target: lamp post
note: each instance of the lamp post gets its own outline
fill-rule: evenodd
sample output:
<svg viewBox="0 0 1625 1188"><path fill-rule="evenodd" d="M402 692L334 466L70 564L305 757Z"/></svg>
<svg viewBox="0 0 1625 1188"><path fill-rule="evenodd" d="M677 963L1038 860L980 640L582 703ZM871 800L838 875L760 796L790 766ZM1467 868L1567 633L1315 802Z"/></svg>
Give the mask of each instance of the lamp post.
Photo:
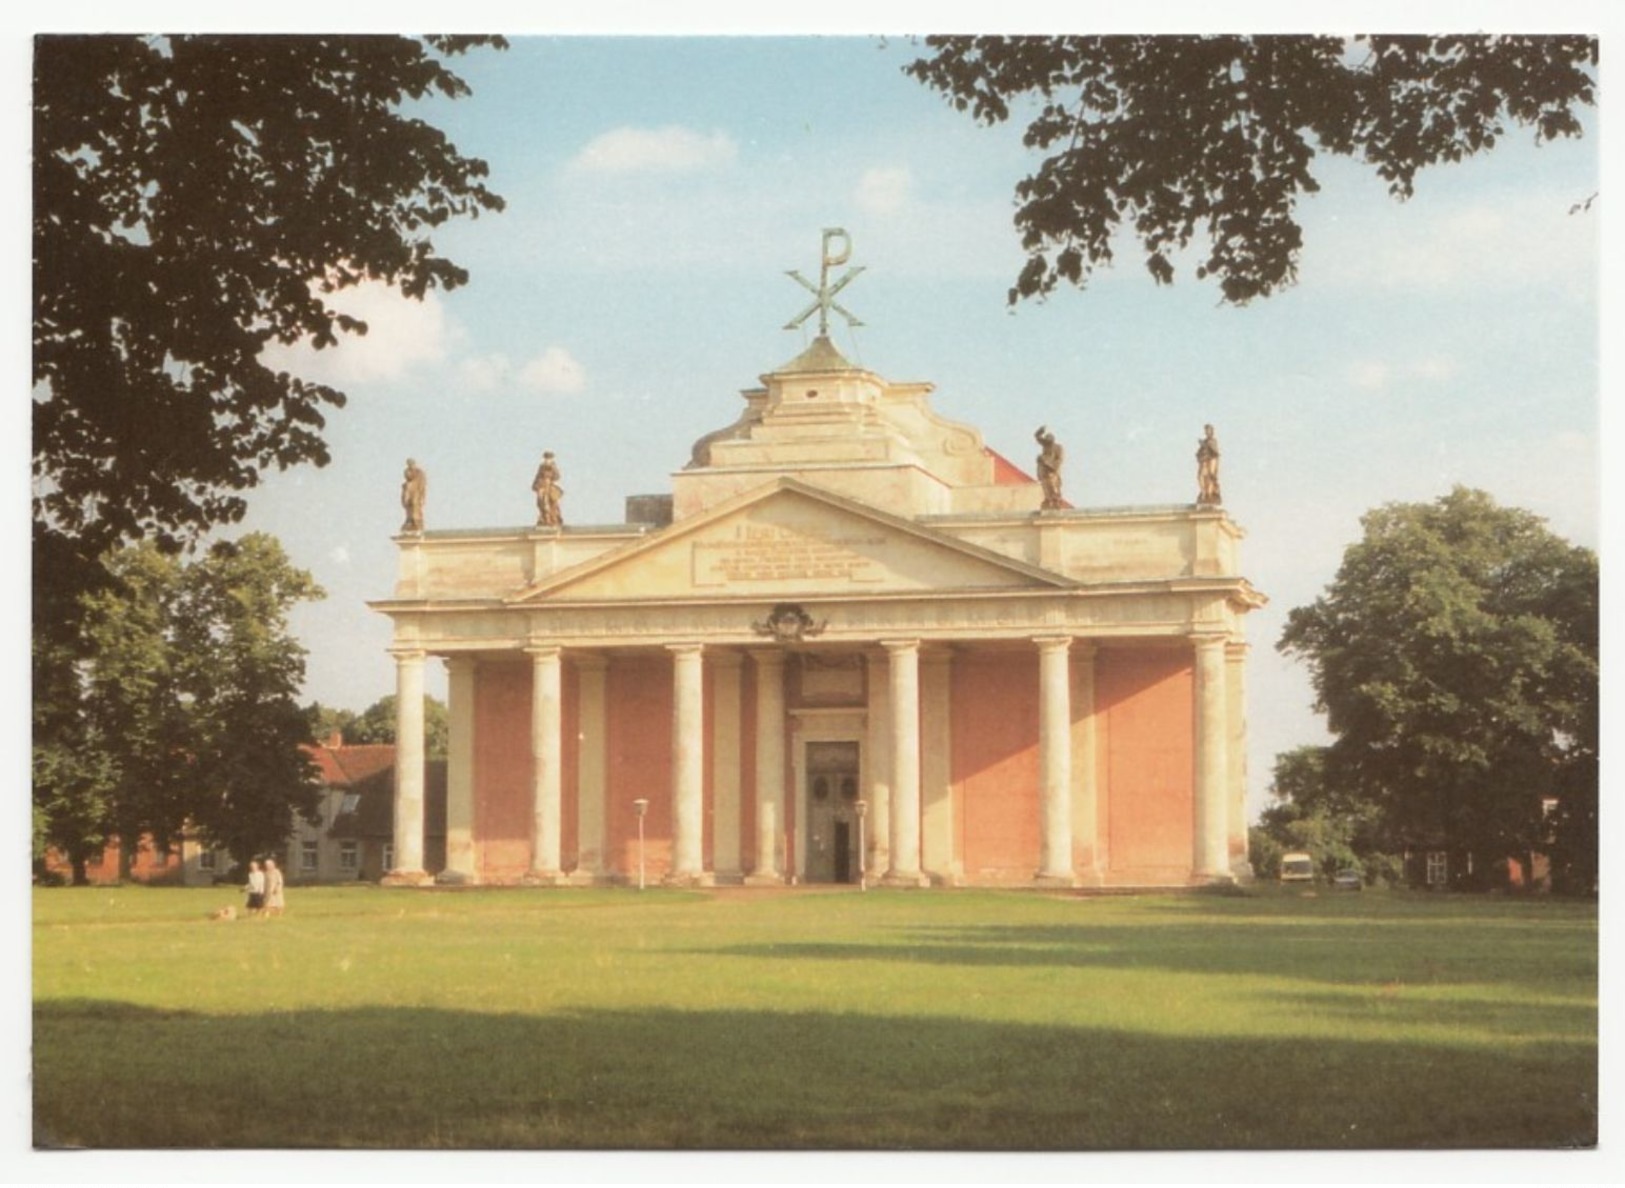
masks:
<svg viewBox="0 0 1625 1188"><path fill-rule="evenodd" d="M866 800L860 798L854 802L858 820L859 846L858 862L859 883L860 891L866 890L866 860L865 819L868 806Z"/></svg>
<svg viewBox="0 0 1625 1188"><path fill-rule="evenodd" d="M638 888L641 892L645 887L644 832L644 819L650 802L645 798L637 798L632 803L637 820L638 832Z"/></svg>

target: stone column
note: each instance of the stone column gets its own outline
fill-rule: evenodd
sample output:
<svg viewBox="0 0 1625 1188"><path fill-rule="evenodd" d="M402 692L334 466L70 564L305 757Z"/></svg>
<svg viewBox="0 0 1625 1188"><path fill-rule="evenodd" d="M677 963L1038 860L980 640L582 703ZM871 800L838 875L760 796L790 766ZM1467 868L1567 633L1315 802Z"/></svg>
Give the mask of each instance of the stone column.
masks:
<svg viewBox="0 0 1625 1188"><path fill-rule="evenodd" d="M447 770L446 847L446 868L436 878L437 882L455 884L475 882L477 878L474 826L473 758L475 717L474 707L476 662L472 656L447 657L449 732Z"/></svg>
<svg viewBox="0 0 1625 1188"><path fill-rule="evenodd" d="M391 649L397 664L397 705L394 814L393 819L394 866L383 881L393 885L414 885L427 880L424 868L424 650L410 648Z"/></svg>
<svg viewBox="0 0 1625 1188"><path fill-rule="evenodd" d="M1245 703L1245 669L1249 646L1245 642L1233 641L1226 645L1228 731L1227 735L1229 859L1230 872L1237 878L1251 879L1253 872L1250 861L1246 814L1247 804L1247 721Z"/></svg>
<svg viewBox="0 0 1625 1188"><path fill-rule="evenodd" d="M1083 641L1074 644L1071 650L1072 696L1072 773L1073 795L1072 809L1073 859L1075 875L1083 885L1098 886L1102 884L1107 863L1099 828L1099 792L1095 708L1095 664L1097 649L1093 642Z"/></svg>
<svg viewBox="0 0 1625 1188"><path fill-rule="evenodd" d="M667 645L673 657L674 699L672 753L673 775L673 858L666 882L679 885L701 885L711 881L703 868L703 793L704 789L703 680L702 645L695 643Z"/></svg>
<svg viewBox="0 0 1625 1188"><path fill-rule="evenodd" d="M532 768L532 861L525 881L555 885L563 880L561 868L561 810L563 754L562 739L562 650L556 646L535 646L526 649L533 663L531 742Z"/></svg>
<svg viewBox="0 0 1625 1188"><path fill-rule="evenodd" d="M1231 877L1228 865L1228 829L1226 739L1227 730L1225 664L1225 637L1221 634L1202 634L1194 637L1195 660L1194 687L1195 760L1194 829L1194 878L1199 882L1228 881Z"/></svg>
<svg viewBox="0 0 1625 1188"><path fill-rule="evenodd" d="M782 815L785 757L785 722L783 684L784 654L776 649L752 650L756 681L755 762L756 829L754 868L746 883L752 885L781 883L784 877L778 860L779 845L783 832Z"/></svg>
<svg viewBox="0 0 1625 1188"><path fill-rule="evenodd" d="M1070 678L1070 636L1036 637L1034 641L1039 650L1039 717L1041 862L1035 880L1046 884L1069 886L1074 885L1072 817L1071 813L1072 773Z"/></svg>
<svg viewBox="0 0 1625 1188"><path fill-rule="evenodd" d="M604 657L572 654L578 682L578 730L579 738L577 762L578 854L572 881L586 883L604 881L610 875L605 864L607 758L606 661Z"/></svg>
<svg viewBox="0 0 1625 1188"><path fill-rule="evenodd" d="M866 657L867 710L864 764L866 769L869 806L866 823L867 841L870 852L866 867L869 872L883 875L890 867L890 817L892 768L891 745L890 688L884 652L869 652Z"/></svg>
<svg viewBox="0 0 1625 1188"><path fill-rule="evenodd" d="M920 824L919 685L919 640L893 640L882 642L888 653L888 671L891 708L891 843L890 864L884 881L890 885L919 886L927 883L921 869Z"/></svg>
<svg viewBox="0 0 1625 1188"><path fill-rule="evenodd" d="M718 652L712 656L713 684L713 716L711 736L713 811L713 872L731 882L739 881L742 869L741 822L741 682L742 656L736 652Z"/></svg>
<svg viewBox="0 0 1625 1188"><path fill-rule="evenodd" d="M919 741L921 866L931 880L941 885L955 885L962 880L963 864L957 843L951 776L951 695L950 674L951 654L945 649L935 647L923 651L919 659L920 731Z"/></svg>

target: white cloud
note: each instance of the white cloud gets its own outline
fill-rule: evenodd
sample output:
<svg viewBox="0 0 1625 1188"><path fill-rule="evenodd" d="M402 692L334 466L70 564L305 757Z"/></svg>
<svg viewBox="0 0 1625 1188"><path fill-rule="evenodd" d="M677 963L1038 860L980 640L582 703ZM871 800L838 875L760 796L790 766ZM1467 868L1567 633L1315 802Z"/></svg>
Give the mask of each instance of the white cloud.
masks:
<svg viewBox="0 0 1625 1188"><path fill-rule="evenodd" d="M587 382L584 368L563 347L549 347L542 354L535 357L521 367L517 375L520 386L530 391L543 394L567 394L581 391Z"/></svg>
<svg viewBox="0 0 1625 1188"><path fill-rule="evenodd" d="M339 545L330 550L328 556L330 561L338 565L348 565L351 559L351 555L346 545Z"/></svg>
<svg viewBox="0 0 1625 1188"><path fill-rule="evenodd" d="M1383 391L1398 385L1414 385L1419 382L1442 383L1453 378L1458 370L1455 360L1447 356L1430 356L1412 360L1396 361L1373 359L1356 361L1348 370L1348 381L1353 387L1366 391Z"/></svg>
<svg viewBox="0 0 1625 1188"><path fill-rule="evenodd" d="M654 129L625 127L612 130L593 139L570 161L569 168L573 171L616 174L694 172L729 165L737 158L737 144L720 130L707 135L679 126Z"/></svg>
<svg viewBox="0 0 1625 1188"><path fill-rule="evenodd" d="M1594 281L1597 249L1596 219L1570 215L1565 194L1549 190L1481 202L1418 201L1376 208L1362 218L1339 220L1309 242L1313 257L1306 256L1305 282L1335 282L1389 292L1443 293L1461 289L1498 292L1545 284L1584 290Z"/></svg>
<svg viewBox="0 0 1625 1188"><path fill-rule="evenodd" d="M907 167L876 167L866 171L859 180L855 198L859 209L866 214L879 217L895 214L909 203L912 196L912 175Z"/></svg>
<svg viewBox="0 0 1625 1188"><path fill-rule="evenodd" d="M452 337L444 307L432 290L421 300L407 299L382 282L364 282L357 286L325 297L329 307L367 323L368 331L365 335L338 333L338 346L317 350L307 344L268 346L261 357L269 367L294 373L306 379L338 386L398 378L412 369L444 360Z"/></svg>
<svg viewBox="0 0 1625 1188"><path fill-rule="evenodd" d="M497 353L491 355L467 357L458 363L458 389L465 394L483 394L498 390L512 375L512 365L505 354Z"/></svg>

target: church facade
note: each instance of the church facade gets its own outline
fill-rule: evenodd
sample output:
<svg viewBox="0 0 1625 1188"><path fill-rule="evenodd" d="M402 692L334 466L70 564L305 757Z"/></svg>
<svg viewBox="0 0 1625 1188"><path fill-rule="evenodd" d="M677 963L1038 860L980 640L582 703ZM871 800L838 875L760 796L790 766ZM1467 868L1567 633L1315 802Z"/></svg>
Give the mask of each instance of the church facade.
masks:
<svg viewBox="0 0 1625 1188"><path fill-rule="evenodd" d="M1217 503L1090 510L1066 505L1053 463L1033 479L987 447L978 431L935 414L928 384L894 383L846 361L822 332L799 357L762 377L735 423L700 438L667 497L632 497L625 526L584 528L548 522L544 476L536 478L541 525L504 531L403 530L394 595L370 604L393 620L399 710L393 882L585 884L646 881L681 885L865 882L892 885L1169 887L1246 877L1244 615L1264 601L1238 570L1239 529ZM423 671L432 658L447 664L450 723L444 865L424 866Z"/></svg>

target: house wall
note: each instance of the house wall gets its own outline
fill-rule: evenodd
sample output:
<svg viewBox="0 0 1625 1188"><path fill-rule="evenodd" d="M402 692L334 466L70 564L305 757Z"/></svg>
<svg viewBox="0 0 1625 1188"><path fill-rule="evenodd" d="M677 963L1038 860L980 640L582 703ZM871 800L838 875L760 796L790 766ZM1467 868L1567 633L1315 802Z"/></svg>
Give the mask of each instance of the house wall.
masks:
<svg viewBox="0 0 1625 1188"><path fill-rule="evenodd" d="M1037 658L1032 652L984 652L956 655L951 669L951 769L958 807L959 845L965 878L972 883L1029 883L1037 869L1040 847Z"/></svg>
<svg viewBox="0 0 1625 1188"><path fill-rule="evenodd" d="M480 664L475 677L474 779L474 824L476 869L482 879L501 881L521 877L531 866L531 767L530 746L532 679L530 663Z"/></svg>
<svg viewBox="0 0 1625 1188"><path fill-rule="evenodd" d="M1100 650L1096 660L1096 717L1100 831L1107 840L1109 883L1177 882L1188 877L1193 865L1194 731L1192 659L1185 650Z"/></svg>
<svg viewBox="0 0 1625 1188"><path fill-rule="evenodd" d="M633 801L642 797L650 801L645 819L645 876L654 882L670 871L672 855L672 745L673 681L671 660L668 655L613 657L606 673L606 728L608 747L606 782L606 867L635 881L638 869L638 827Z"/></svg>

